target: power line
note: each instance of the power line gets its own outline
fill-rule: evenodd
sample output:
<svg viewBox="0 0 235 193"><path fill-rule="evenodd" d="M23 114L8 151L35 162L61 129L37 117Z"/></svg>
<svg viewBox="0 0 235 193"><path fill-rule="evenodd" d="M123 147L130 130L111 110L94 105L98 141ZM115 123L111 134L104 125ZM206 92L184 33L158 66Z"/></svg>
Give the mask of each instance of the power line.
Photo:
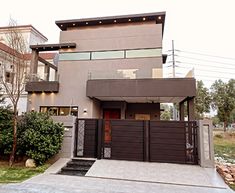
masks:
<svg viewBox="0 0 235 193"><path fill-rule="evenodd" d="M225 67L222 67L209 64L204 64L206 65L202 64L196 63L184 61L180 62L177 63L185 64L200 65L202 67L207 67L207 66L220 69L225 69ZM235 65L234 68L228 67L226 67L226 69L235 70Z"/></svg>
<svg viewBox="0 0 235 193"><path fill-rule="evenodd" d="M175 51L177 51L187 53L198 55L206 56L219 58L231 60L235 60L235 58L221 56L208 54L198 53L200 52L194 52L182 50L175 49Z"/></svg>
<svg viewBox="0 0 235 193"><path fill-rule="evenodd" d="M229 63L227 63L215 61L203 59L193 58L194 57L181 56L177 56L180 57L190 59L195 60L207 62L214 63L223 64L228 65L235 66L235 64Z"/></svg>
<svg viewBox="0 0 235 193"><path fill-rule="evenodd" d="M234 73L228 72L224 72L212 70L211 69L207 71L208 73L212 72L219 73L223 73L235 75L235 71ZM187 69L190 69L191 67L177 66L176 67ZM200 67L197 67L196 70L202 71L206 71L206 69L200 69ZM235 70L235 69L234 68L234 70Z"/></svg>

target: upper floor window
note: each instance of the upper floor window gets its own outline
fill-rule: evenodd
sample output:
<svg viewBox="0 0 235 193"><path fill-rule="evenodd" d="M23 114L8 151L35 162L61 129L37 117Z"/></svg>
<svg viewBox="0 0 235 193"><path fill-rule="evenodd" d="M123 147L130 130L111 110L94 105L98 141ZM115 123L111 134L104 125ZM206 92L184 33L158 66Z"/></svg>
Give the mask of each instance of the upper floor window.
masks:
<svg viewBox="0 0 235 193"><path fill-rule="evenodd" d="M152 49L146 49L130 50L126 50L126 58L134 58L149 57L157 57L162 55L161 50L162 49L156 48Z"/></svg>
<svg viewBox="0 0 235 193"><path fill-rule="evenodd" d="M66 53L62 53L59 55L59 59L60 61L64 61L69 60L67 61L80 60L88 60L115 59L134 58L154 57L161 57L162 55L162 49L160 48L146 48L144 49L139 49L125 50L105 51L98 51L88 52Z"/></svg>
<svg viewBox="0 0 235 193"><path fill-rule="evenodd" d="M102 51L92 52L92 56L91 59L113 59L124 58L124 50L120 50L122 51Z"/></svg>
<svg viewBox="0 0 235 193"><path fill-rule="evenodd" d="M59 56L59 60L63 61L68 60L90 60L90 52L80 52L76 53L61 53Z"/></svg>

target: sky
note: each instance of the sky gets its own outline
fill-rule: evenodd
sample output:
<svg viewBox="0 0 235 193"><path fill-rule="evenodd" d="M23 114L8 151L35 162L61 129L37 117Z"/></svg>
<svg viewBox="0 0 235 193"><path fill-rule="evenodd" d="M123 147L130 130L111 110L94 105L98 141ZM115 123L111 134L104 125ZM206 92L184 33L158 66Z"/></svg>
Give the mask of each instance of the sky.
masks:
<svg viewBox="0 0 235 193"><path fill-rule="evenodd" d="M58 43L60 30L55 24L55 20L62 20L106 16L166 11L166 16L163 40L163 53L168 54L168 58L167 62L164 66L164 77L172 77L172 58L171 53L173 39L174 41L176 68L176 77L183 77L189 70L194 69L195 78L203 80L208 87L217 79L221 78L223 81L227 81L231 78L235 78L235 12L234 10L235 4L234 0L169 0L89 0L68 0L64 1L46 0L35 1L29 0L8 0L1 3L0 22L0 26L7 26L10 17L17 21L18 25L26 25L31 24L48 38L48 43Z"/></svg>

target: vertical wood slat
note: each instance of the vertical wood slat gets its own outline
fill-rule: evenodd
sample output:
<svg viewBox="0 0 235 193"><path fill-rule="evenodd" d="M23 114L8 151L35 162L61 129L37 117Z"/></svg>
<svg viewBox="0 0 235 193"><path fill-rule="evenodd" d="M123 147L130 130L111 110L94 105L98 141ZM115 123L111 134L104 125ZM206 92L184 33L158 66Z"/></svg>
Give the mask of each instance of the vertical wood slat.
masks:
<svg viewBox="0 0 235 193"><path fill-rule="evenodd" d="M150 128L149 121L143 121L144 125L143 124L144 128L144 131L143 129L144 135L144 141L143 146L144 144L144 161L149 162L150 160L150 143L149 139L150 140L149 136Z"/></svg>
<svg viewBox="0 0 235 193"><path fill-rule="evenodd" d="M97 159L101 159L102 157L102 138L103 140L102 136L103 126L103 122L100 118L98 121L97 136Z"/></svg>

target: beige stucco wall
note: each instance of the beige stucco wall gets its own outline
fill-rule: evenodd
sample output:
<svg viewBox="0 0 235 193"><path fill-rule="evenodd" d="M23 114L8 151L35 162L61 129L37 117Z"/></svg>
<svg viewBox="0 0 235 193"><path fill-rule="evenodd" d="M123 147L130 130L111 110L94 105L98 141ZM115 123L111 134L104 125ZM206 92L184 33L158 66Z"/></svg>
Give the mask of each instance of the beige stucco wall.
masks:
<svg viewBox="0 0 235 193"><path fill-rule="evenodd" d="M29 102L28 110L32 109L39 110L39 106L69 106L71 105L79 107L79 117L89 118L94 117L98 118L100 113L99 109L100 105L87 97L86 96L86 84L89 72L93 73L98 72L104 75L105 79L105 73L114 72L121 69L138 69L138 76L148 76L149 78L153 76L153 69L162 69L162 57L154 57L152 58L143 58L121 59L92 60L82 61L59 61L58 68L59 80L60 84L59 93L41 94L35 94L29 95ZM122 25L116 25L100 27L86 27L78 30L64 31L61 32L60 42L75 42L77 45L76 49L70 50L74 52L85 51L110 50L132 49L145 48L162 48L162 28L160 24L148 23L144 24ZM83 109L87 109L87 113L83 113Z"/></svg>

